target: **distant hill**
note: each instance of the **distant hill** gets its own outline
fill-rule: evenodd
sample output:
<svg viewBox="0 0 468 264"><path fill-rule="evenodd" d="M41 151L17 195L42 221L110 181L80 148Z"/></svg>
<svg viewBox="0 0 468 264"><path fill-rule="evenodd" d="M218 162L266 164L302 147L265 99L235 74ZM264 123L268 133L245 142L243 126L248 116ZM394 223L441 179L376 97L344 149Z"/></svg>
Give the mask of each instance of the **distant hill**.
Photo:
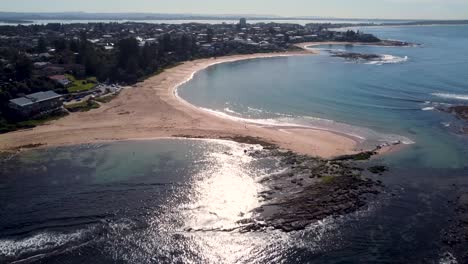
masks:
<svg viewBox="0 0 468 264"><path fill-rule="evenodd" d="M48 13L18 12L0 12L0 19L3 20L192 20L196 19L200 20L223 19L231 19L236 20L242 17L253 20L257 19L289 19L273 15L244 15L240 14L230 15L215 15L193 14L173 14L151 13L98 13L76 12L60 12Z"/></svg>

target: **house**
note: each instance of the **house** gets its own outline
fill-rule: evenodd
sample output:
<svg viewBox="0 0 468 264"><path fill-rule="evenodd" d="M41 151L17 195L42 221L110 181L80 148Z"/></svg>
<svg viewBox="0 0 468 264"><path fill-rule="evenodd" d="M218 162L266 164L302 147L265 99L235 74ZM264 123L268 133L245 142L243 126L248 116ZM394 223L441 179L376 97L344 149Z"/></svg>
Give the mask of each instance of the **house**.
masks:
<svg viewBox="0 0 468 264"><path fill-rule="evenodd" d="M65 73L67 71L63 68L65 67L53 65L51 64L41 69L42 74L45 75L60 75Z"/></svg>
<svg viewBox="0 0 468 264"><path fill-rule="evenodd" d="M69 80L69 78L64 75L51 75L53 76L49 76L49 80L50 79L60 84L64 87L67 87L73 83Z"/></svg>
<svg viewBox="0 0 468 264"><path fill-rule="evenodd" d="M35 62L33 65L35 69L41 69L45 67L51 63L48 62Z"/></svg>
<svg viewBox="0 0 468 264"><path fill-rule="evenodd" d="M17 112L20 116L25 117L30 117L48 113L52 112L61 108L63 104L62 100L62 96L52 91L47 91L45 92L40 92L27 95L26 96L10 100L9 107Z"/></svg>

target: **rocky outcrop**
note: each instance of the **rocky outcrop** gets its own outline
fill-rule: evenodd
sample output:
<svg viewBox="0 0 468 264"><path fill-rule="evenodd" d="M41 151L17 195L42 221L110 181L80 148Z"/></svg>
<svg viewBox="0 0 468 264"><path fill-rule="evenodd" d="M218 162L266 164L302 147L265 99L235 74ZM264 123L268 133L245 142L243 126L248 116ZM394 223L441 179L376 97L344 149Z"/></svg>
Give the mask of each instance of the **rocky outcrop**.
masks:
<svg viewBox="0 0 468 264"><path fill-rule="evenodd" d="M353 60L358 61L356 60L374 61L378 61L382 59L381 55L373 54L355 53L351 52L331 51L330 52L332 57L336 57L343 58L349 60Z"/></svg>
<svg viewBox="0 0 468 264"><path fill-rule="evenodd" d="M446 108L438 108L438 110L455 115L461 122L462 123L458 130L459 133L464 134L468 134L468 106L466 105L459 105L455 106L451 106Z"/></svg>
<svg viewBox="0 0 468 264"><path fill-rule="evenodd" d="M448 229L442 234L442 241L447 247L451 248L456 256L458 263L468 263L468 201L468 192L464 192L463 194L457 196L456 200L452 202L455 208L455 214L454 218L449 220L450 225Z"/></svg>
<svg viewBox="0 0 468 264"><path fill-rule="evenodd" d="M349 214L366 207L369 201L383 190L382 182L362 177L362 168L355 166L354 161L344 160L327 160L305 156L273 149L274 150L249 152L249 155L260 158L271 155L279 158L279 167L285 167L284 171L263 178L259 181L267 188L259 195L264 204L254 210L254 217L239 222L241 232L258 231L268 228L278 229L287 232L300 230L315 222L324 218Z"/></svg>

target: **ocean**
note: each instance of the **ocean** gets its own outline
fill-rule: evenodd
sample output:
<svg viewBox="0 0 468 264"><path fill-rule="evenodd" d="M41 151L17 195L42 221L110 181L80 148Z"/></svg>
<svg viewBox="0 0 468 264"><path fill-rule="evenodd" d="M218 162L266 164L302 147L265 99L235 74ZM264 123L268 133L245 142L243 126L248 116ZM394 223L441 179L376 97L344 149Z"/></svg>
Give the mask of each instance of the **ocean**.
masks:
<svg viewBox="0 0 468 264"><path fill-rule="evenodd" d="M452 183L465 178L467 170L409 170L393 169L382 178L388 189L365 208L342 217L324 219L312 224L304 230L290 233L270 229L258 232L241 232L234 230L238 221L249 217L252 210L261 203L258 194L266 188L259 179L285 169L278 166L274 157L254 158L244 154L245 149L256 151L262 147L217 140L163 139L147 141L130 141L51 148L27 151L11 156L2 156L0 173L0 263L264 263L409 263L444 263L447 254L453 254L441 242L441 234L445 231L452 212L447 200L454 195Z"/></svg>
<svg viewBox="0 0 468 264"><path fill-rule="evenodd" d="M179 95L189 102L227 118L242 119L266 125L285 124L318 127L349 134L361 139L362 148L386 141L402 141L407 147L396 153L376 158L369 163L389 165L390 170L381 176L375 176L384 183L386 190L364 208L342 217L322 219L304 230L288 233L270 229L259 232L242 233L234 230L236 222L247 217L261 202L258 194L266 189L259 179L283 169L274 157L250 157L243 152L247 149L254 151L262 147L217 140L170 139L131 141L38 149L0 157L0 263L304 263L448 263L454 251L443 242L443 236L449 229L454 210L453 200L461 189L468 189L467 147L466 136L458 132L459 121L450 115L436 110L439 105L462 104L466 101L468 77L467 67L468 31L466 26L431 26L427 27L378 27L360 29L385 38L397 39L422 44L416 47L395 48L354 46L322 46L322 55L260 59L216 65L196 74L192 80L179 88ZM328 49L343 49L355 52L385 54L379 62L352 62L330 56Z"/></svg>
<svg viewBox="0 0 468 264"><path fill-rule="evenodd" d="M216 65L195 75L194 79L180 88L178 92L181 97L197 106L234 118L248 119L252 122L267 125L298 125L322 128L351 135L360 139L363 147L371 147L383 142L402 142L408 145L407 150L394 155L392 165L443 168L462 168L468 165L467 138L458 134L459 124L451 115L437 111L437 107L468 103L468 57L464 56L468 50L468 26L416 26L412 27L369 27L360 30L374 34L381 38L406 41L421 45L414 47L386 47L333 45L314 47L322 50L321 55L285 57L252 60ZM351 52L383 55L383 59L379 61L365 62L348 61L342 58L330 57L329 49Z"/></svg>

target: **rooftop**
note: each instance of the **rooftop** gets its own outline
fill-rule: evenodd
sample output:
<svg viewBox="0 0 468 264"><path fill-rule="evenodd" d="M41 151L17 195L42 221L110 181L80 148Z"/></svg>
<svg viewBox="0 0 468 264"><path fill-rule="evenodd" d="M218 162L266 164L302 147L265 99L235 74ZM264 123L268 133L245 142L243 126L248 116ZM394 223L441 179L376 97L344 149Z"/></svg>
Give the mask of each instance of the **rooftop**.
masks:
<svg viewBox="0 0 468 264"><path fill-rule="evenodd" d="M62 96L52 91L47 91L45 92L39 92L27 95L26 96L10 100L10 102L22 107L37 103L44 101L60 98Z"/></svg>

